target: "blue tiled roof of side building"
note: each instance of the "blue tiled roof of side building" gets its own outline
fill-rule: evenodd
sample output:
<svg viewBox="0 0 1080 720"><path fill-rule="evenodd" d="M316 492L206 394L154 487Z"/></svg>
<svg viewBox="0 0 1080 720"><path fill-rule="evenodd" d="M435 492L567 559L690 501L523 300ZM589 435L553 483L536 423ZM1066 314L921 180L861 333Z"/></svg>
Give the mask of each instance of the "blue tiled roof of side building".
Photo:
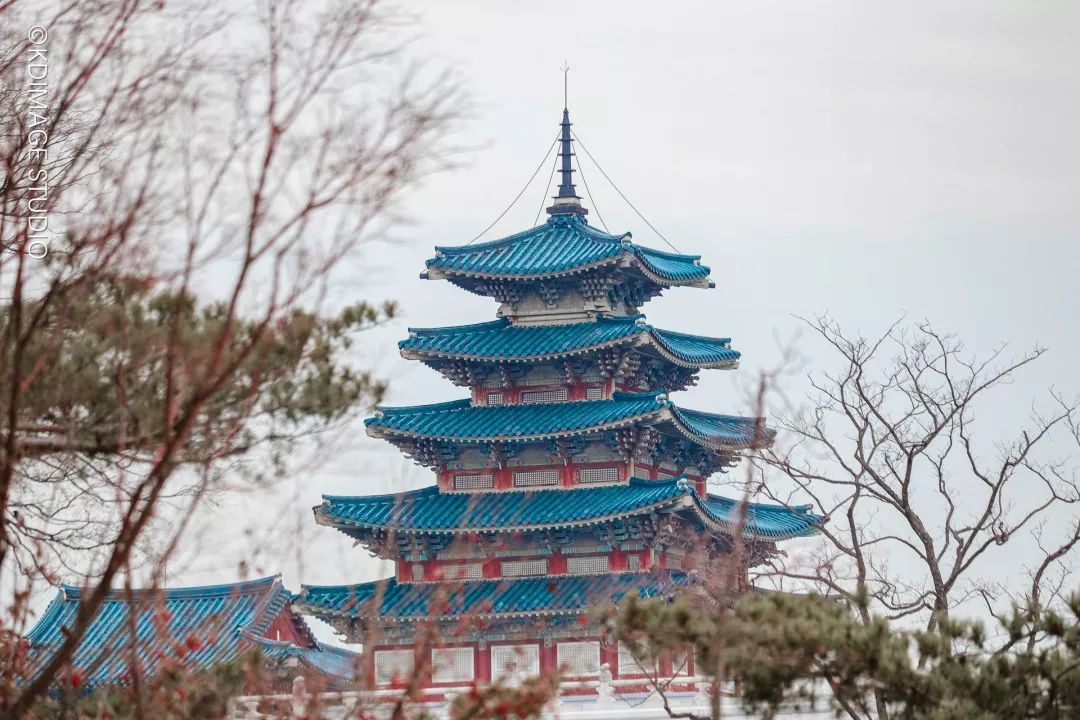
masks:
<svg viewBox="0 0 1080 720"><path fill-rule="evenodd" d="M640 246L630 241L630 234L612 235L593 228L580 216L562 215L553 217L543 224L498 240L463 246L440 246L436 248L437 256L427 261L427 267L458 273L492 276L537 277L569 273L591 266L613 261L629 253L657 278L672 284L698 283L708 278L709 268L699 264L699 256L663 252Z"/></svg>
<svg viewBox="0 0 1080 720"><path fill-rule="evenodd" d="M686 496L692 497L700 511L719 524L733 527L737 522L736 502L711 495L703 501L688 483L679 479L650 480L634 478L626 484L558 490L485 493L440 493L435 486L401 493L373 496L324 496L324 504L315 509L320 522L346 530L353 528L392 528L398 531L427 533L554 528L603 522L614 518L651 512L671 506ZM809 508L749 503L744 534L760 539L779 540L812 534L822 519L809 513Z"/></svg>
<svg viewBox="0 0 1080 720"><path fill-rule="evenodd" d="M694 366L722 365L737 362L741 354L729 347L730 338L713 338L657 329L646 323L642 315L628 317L602 318L592 321L561 325L535 326L515 326L505 319L470 325L440 328L410 328L410 337L398 343L402 351L436 356L524 362L568 355L634 340L648 333L665 350L683 363Z"/></svg>
<svg viewBox="0 0 1080 720"><path fill-rule="evenodd" d="M387 620L409 621L460 617L473 614L494 615L535 615L561 613L578 613L601 603L618 602L633 592L644 598L663 595L688 582L685 574L673 572L665 576L640 572L633 573L484 580L438 583L399 583L394 579L344 586L303 586L296 604L304 611L318 617L343 616L373 616L371 603L379 598L378 617Z"/></svg>
<svg viewBox="0 0 1080 720"><path fill-rule="evenodd" d="M144 673L153 674L164 660L177 657L174 647L192 636L200 641L196 649L185 651L182 660L190 667L201 668L233 659L247 647L246 633L262 634L290 603L293 596L275 576L252 581L211 586L132 591L139 608L135 621L138 660ZM129 617L131 603L125 591L113 590L91 623L73 657L72 664L84 671L86 687L126 684L129 680L128 663L131 642ZM34 654L43 662L63 640L64 629L74 623L82 590L73 586L64 586L27 636Z"/></svg>
<svg viewBox="0 0 1080 720"><path fill-rule="evenodd" d="M615 393L613 399L522 405L472 406L468 399L420 406L381 408L379 414L364 421L373 430L425 438L462 441L485 441L495 439L533 439L585 433L600 428L661 420L665 409L674 407L663 393ZM758 419L690 411L686 416L693 425L687 431L709 443L744 448L756 438ZM683 416L676 413L675 417L681 421Z"/></svg>

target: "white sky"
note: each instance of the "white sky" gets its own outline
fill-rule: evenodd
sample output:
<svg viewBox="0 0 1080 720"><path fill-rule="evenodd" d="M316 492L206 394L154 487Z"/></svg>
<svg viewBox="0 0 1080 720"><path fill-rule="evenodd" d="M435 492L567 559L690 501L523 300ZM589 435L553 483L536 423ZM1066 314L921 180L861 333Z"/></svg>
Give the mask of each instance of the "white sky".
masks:
<svg viewBox="0 0 1080 720"><path fill-rule="evenodd" d="M673 290L644 307L652 322L670 329L733 337L746 379L779 359L778 339L789 340L797 330L796 314L830 313L847 328L873 335L902 314L959 334L973 351L986 352L1006 341L1017 353L1039 343L1051 353L1007 391L994 416L984 419L991 432L1013 429L1033 398L1053 385L1069 393L1079 392L1080 341L1077 337L1080 191L1080 4L1065 2L753 2L457 2L412 2L424 28L415 51L457 69L473 98L473 111L457 141L472 148L461 169L428 180L407 206L412 224L399 230L397 243L372 248L351 272L355 282L338 288L342 300L396 297L405 316L391 327L365 336L361 356L393 379L388 404L411 404L462 397L462 392L428 369L399 359L395 345L407 328L492 320L495 303L417 276L435 244L466 243L504 208L532 172L556 131L562 106L561 63L570 62L570 107L575 129L620 187L681 252L701 254L719 288L713 291ZM310 510L322 493L369 494L428 484L431 474L366 437L357 425L281 491L272 512L246 513L250 499L228 501L198 538L201 558L174 571L173 582L197 583L230 580L252 544L235 531L251 527L262 549L252 563L256 572L285 571L288 584L357 582L388 574L343 535L314 525ZM608 227L661 250L666 247L586 163L586 177ZM713 373L680 402L719 413L748 410L732 374ZM538 182L485 240L530 227L544 193ZM828 356L814 344L801 348L810 366Z"/></svg>

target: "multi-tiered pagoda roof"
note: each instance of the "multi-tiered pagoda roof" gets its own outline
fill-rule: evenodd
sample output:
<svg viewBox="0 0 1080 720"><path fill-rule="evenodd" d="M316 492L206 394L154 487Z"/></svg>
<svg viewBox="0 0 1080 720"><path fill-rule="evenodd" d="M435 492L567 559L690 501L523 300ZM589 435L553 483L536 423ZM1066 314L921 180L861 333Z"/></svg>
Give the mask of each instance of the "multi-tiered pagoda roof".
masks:
<svg viewBox="0 0 1080 720"><path fill-rule="evenodd" d="M401 356L424 363L470 393L457 401L381 409L364 423L369 436L389 441L419 465L432 469L436 483L423 489L386 495L327 496L315 510L316 522L346 533L375 556L395 561L394 578L349 586L305 586L295 606L329 621L351 639L374 645L374 676L381 683L415 661L413 643L418 624L433 623L444 633L440 659L453 658L453 672L434 671L433 684L491 680L508 652L534 659L537 671L569 663L570 676L589 676L613 651L583 619L589 606L617 602L628 595L665 596L687 586L717 581L711 561L739 556L741 587L746 587L745 568L774 555L777 542L815 533L822 520L808 508L746 503L710 492L709 477L735 465L746 451L769 445L775 434L763 420L681 407L668 394L694 385L700 370L737 368L740 357L729 339L658 329L647 322L639 307L671 287L712 288L713 284L698 256L658 251L590 226L575 186L569 114L563 111L560 186L544 224L495 241L438 249L421 278L440 279L498 302L497 320L453 327L412 329L400 345Z"/></svg>

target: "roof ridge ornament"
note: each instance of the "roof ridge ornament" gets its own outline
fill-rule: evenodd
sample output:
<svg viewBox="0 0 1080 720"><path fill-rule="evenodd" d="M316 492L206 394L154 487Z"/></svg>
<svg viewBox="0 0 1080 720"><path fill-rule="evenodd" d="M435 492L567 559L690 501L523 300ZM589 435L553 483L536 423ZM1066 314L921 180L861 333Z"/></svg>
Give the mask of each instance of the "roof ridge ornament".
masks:
<svg viewBox="0 0 1080 720"><path fill-rule="evenodd" d="M573 177L574 170L572 160L574 155L572 147L572 139L570 129L571 125L568 108L568 77L569 65L564 63L564 108L562 117L560 137L560 184L558 194L553 197L554 203L545 211L553 217L561 215L575 215L584 216L589 212L581 204L581 197L577 195Z"/></svg>

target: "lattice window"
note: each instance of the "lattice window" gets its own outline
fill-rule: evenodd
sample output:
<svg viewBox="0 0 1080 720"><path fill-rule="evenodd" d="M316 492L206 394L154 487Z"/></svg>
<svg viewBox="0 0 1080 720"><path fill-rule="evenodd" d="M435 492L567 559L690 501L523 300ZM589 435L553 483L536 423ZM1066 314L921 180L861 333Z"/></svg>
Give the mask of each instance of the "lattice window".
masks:
<svg viewBox="0 0 1080 720"><path fill-rule="evenodd" d="M488 392L486 398L486 405L490 406L497 405L502 405L504 402L504 394L501 392Z"/></svg>
<svg viewBox="0 0 1080 720"><path fill-rule="evenodd" d="M586 574L607 572L609 568L609 558L605 555L598 556L572 557L567 560L567 572L573 574Z"/></svg>
<svg viewBox="0 0 1080 720"><path fill-rule="evenodd" d="M445 565L444 570L443 577L448 580L471 579L479 579L484 577L483 567L482 563L467 563L465 564L459 564Z"/></svg>
<svg viewBox="0 0 1080 720"><path fill-rule="evenodd" d="M545 557L544 559L516 560L501 561L501 574L506 577L533 576L545 575L548 571L548 561Z"/></svg>
<svg viewBox="0 0 1080 720"><path fill-rule="evenodd" d="M615 465L610 467L589 467L581 468L578 474L579 482L586 483L616 482L620 480L620 469Z"/></svg>
<svg viewBox="0 0 1080 720"><path fill-rule="evenodd" d="M600 663L600 654L599 641L584 641L582 642L563 642L557 644L557 661L560 668L565 668L567 675L571 677L585 677L598 675Z"/></svg>
<svg viewBox="0 0 1080 720"><path fill-rule="evenodd" d="M522 393L522 403L543 403L564 402L568 400L568 392L567 387L547 390L527 391Z"/></svg>
<svg viewBox="0 0 1080 720"><path fill-rule="evenodd" d="M604 398L604 389L601 387L594 387L587 387L585 396L586 400L600 400Z"/></svg>
<svg viewBox="0 0 1080 720"><path fill-rule="evenodd" d="M632 553L627 556L627 567L628 571L637 571L641 569L641 556L637 553Z"/></svg>
<svg viewBox="0 0 1080 720"><path fill-rule="evenodd" d="M539 646L535 644L523 645L497 645L491 646L491 669L493 680L501 679L507 686L518 686L524 679L540 675L540 657Z"/></svg>
<svg viewBox="0 0 1080 720"><path fill-rule="evenodd" d="M657 667L655 659L650 659L643 654L640 660L635 658L629 646L619 642L618 651L618 669L619 677L624 677L634 675L643 675L647 674L654 675L657 671Z"/></svg>
<svg viewBox="0 0 1080 720"><path fill-rule="evenodd" d="M374 658L376 682L380 684L398 683L407 681L413 672L414 654L412 648L402 650L375 650Z"/></svg>
<svg viewBox="0 0 1080 720"><path fill-rule="evenodd" d="M559 484L559 470L540 470L538 471L521 471L513 473L513 482L516 487L547 486Z"/></svg>
<svg viewBox="0 0 1080 720"><path fill-rule="evenodd" d="M473 647L457 647L455 648L441 648L432 650L432 681L436 683L447 683L468 682L474 680L474 658Z"/></svg>
<svg viewBox="0 0 1080 720"><path fill-rule="evenodd" d="M494 479L491 473L483 474L458 474L453 476L453 486L455 490L488 489L494 487Z"/></svg>
<svg viewBox="0 0 1080 720"><path fill-rule="evenodd" d="M420 582L425 579L424 568L421 564L417 563L411 566L411 579L415 582Z"/></svg>

